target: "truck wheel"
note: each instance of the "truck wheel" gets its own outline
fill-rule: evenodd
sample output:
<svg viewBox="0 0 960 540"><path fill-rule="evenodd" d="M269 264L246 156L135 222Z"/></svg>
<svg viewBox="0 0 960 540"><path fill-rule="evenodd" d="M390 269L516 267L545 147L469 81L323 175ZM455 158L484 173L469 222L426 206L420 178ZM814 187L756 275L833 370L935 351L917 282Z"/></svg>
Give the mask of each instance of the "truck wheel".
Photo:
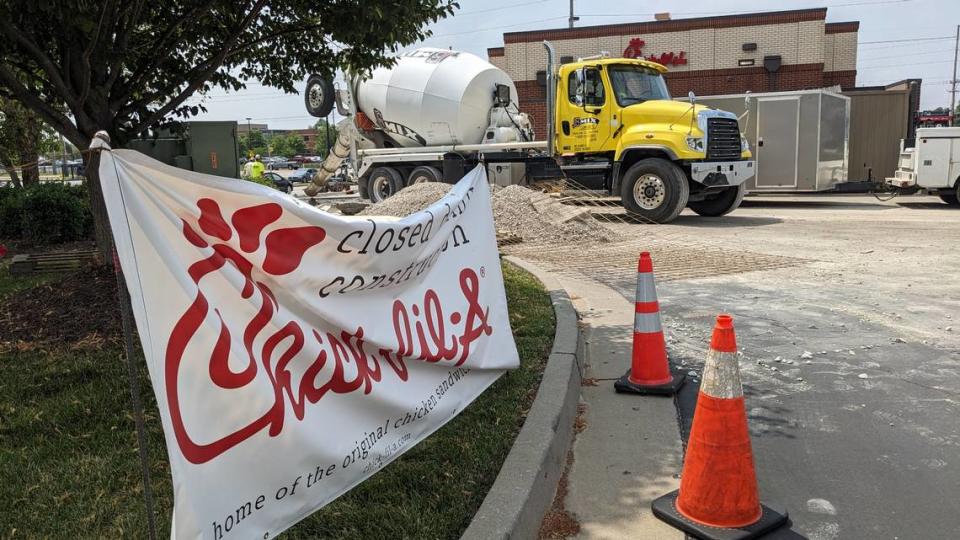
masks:
<svg viewBox="0 0 960 540"><path fill-rule="evenodd" d="M725 215L736 209L742 202L745 192L745 184L739 186L726 188L710 198L699 201L689 202L688 207L696 213L702 216L713 217L717 217Z"/></svg>
<svg viewBox="0 0 960 540"><path fill-rule="evenodd" d="M941 200L951 206L960 206L960 183L959 181L955 189L943 189L937 192Z"/></svg>
<svg viewBox="0 0 960 540"><path fill-rule="evenodd" d="M403 187L403 180L400 174L396 169L389 167L378 167L370 174L368 184L368 190L371 201L375 203L381 202L400 191Z"/></svg>
<svg viewBox="0 0 960 540"><path fill-rule="evenodd" d="M305 104L308 114L315 117L324 118L328 116L332 110L334 103L334 88L331 81L318 75L314 74L308 78L304 94L304 98Z"/></svg>
<svg viewBox="0 0 960 540"><path fill-rule="evenodd" d="M368 187L369 185L368 183L370 178L369 175L358 179L357 183L358 193L361 198L369 200L370 196Z"/></svg>
<svg viewBox="0 0 960 540"><path fill-rule="evenodd" d="M438 182L442 180L442 174L436 167L430 166L418 166L409 174L407 181L407 186L420 183L429 182Z"/></svg>
<svg viewBox="0 0 960 540"><path fill-rule="evenodd" d="M686 206L689 196L689 186L685 173L675 163L659 158L647 158L636 163L627 170L621 182L621 195L622 203L628 214L638 219L660 223L667 223L675 219Z"/></svg>

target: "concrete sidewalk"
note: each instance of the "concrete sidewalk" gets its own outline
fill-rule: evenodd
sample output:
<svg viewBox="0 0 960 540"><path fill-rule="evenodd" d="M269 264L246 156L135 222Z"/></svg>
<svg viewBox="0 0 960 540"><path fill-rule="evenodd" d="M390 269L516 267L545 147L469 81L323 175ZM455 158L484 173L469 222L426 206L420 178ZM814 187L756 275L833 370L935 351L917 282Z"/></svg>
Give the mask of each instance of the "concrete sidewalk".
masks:
<svg viewBox="0 0 960 540"><path fill-rule="evenodd" d="M649 506L652 500L678 487L682 449L676 409L672 398L615 394L612 381L623 375L629 366L631 355L634 305L614 290L601 284L559 275L559 279L569 293L582 317L586 354L585 380L595 379L596 385L584 384L580 397L585 407L585 429L578 434L573 447L574 461L568 473L568 492L564 506L580 523L581 531L577 538L602 539L683 539L683 534L654 517Z"/></svg>

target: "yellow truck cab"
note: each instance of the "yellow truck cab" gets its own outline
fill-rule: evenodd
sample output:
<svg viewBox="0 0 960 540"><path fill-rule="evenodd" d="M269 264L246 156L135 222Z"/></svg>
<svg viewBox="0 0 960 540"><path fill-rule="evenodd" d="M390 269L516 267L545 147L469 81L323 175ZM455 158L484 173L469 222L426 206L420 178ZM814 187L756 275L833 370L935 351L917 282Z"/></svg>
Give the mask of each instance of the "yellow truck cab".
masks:
<svg viewBox="0 0 960 540"><path fill-rule="evenodd" d="M692 92L688 102L671 100L663 74L668 70L662 65L642 59L598 57L586 58L554 68L552 47L545 41L548 52L548 104L551 110L548 128L548 148L557 157L566 176L586 188L607 190L611 195L619 195L626 210L638 219L662 223L673 221L686 206L703 216L721 216L737 208L743 198L745 181L754 174L754 161L734 114L696 104Z"/></svg>

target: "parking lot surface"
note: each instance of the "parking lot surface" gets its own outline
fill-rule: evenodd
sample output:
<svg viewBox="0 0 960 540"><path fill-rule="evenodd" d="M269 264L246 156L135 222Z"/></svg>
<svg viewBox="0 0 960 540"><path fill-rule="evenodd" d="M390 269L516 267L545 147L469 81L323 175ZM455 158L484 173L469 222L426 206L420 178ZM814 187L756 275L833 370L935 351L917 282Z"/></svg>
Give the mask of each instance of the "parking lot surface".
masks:
<svg viewBox="0 0 960 540"><path fill-rule="evenodd" d="M750 425L762 499L785 503L795 525L780 538L842 539L960 538L960 500L956 495L960 480L960 257L960 209L948 207L935 197L903 197L884 203L864 194L807 196L749 197L741 208L727 217L707 219L686 213L668 226L611 221L614 237L626 243L620 248L605 247L578 256L567 253L567 264L544 252L539 262L557 272L585 276L610 286L631 302L634 294L636 254L643 249L652 250L659 283L658 291L672 360L691 373L691 381L676 399L682 436L686 438L695 403L699 377L714 318L721 311L734 315Z"/></svg>

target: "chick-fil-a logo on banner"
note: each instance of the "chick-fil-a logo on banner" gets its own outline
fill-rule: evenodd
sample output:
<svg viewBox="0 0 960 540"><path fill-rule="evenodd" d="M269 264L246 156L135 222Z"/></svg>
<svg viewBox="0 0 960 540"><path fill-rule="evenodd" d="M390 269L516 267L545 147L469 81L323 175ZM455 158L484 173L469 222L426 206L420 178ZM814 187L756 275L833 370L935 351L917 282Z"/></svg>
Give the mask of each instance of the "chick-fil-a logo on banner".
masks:
<svg viewBox="0 0 960 540"><path fill-rule="evenodd" d="M386 375L405 382L409 375L405 360L420 351L414 358L427 362L448 362L457 367L467 362L473 342L494 331L488 323L489 309L479 303L480 281L474 269L464 267L458 275L460 292L467 305L465 312L453 311L447 319L438 292L428 288L421 303L408 306L397 298L390 308L397 347L368 350L362 325L336 334L305 327L295 320L277 321L279 312L275 294L267 285L255 278L257 267L247 256L261 251L260 236L267 227L281 218L283 209L275 202L238 209L227 222L215 200L205 198L196 202L200 213L195 226L183 219L182 236L195 247L209 250L209 255L189 266L188 274L197 287L196 296L177 321L167 343L165 365L165 383L170 416L179 448L186 459L195 464L208 462L265 429L271 437L282 433L288 406L298 421L303 420L307 403L316 403L329 393L369 392ZM219 323L219 338L206 356L210 381L225 392L253 384L258 377L266 377L274 391L273 405L235 431L210 442L199 442L187 429L183 415L179 379L187 349L211 312L210 300L204 290L204 278L226 268L229 263L244 279L240 295L245 302L259 301L259 309L243 328L231 328L217 308L213 309ZM319 226L274 229L266 234L263 247L266 253L259 270L276 277L297 271L306 251L324 240L327 232ZM291 360L306 353L314 359L300 378L296 385L289 367ZM230 366L231 345L240 336L247 359L240 370ZM239 252L228 244L236 234ZM447 320L460 330L454 333L447 327Z"/></svg>
<svg viewBox="0 0 960 540"><path fill-rule="evenodd" d="M272 538L390 464L450 421L520 360L511 330L486 171L480 166L463 177L442 199L403 219L378 216L348 217L325 212L260 185L178 169L131 150L110 150L100 137L92 145L102 150L99 172L113 237L163 426L174 492L171 537L223 539Z"/></svg>

